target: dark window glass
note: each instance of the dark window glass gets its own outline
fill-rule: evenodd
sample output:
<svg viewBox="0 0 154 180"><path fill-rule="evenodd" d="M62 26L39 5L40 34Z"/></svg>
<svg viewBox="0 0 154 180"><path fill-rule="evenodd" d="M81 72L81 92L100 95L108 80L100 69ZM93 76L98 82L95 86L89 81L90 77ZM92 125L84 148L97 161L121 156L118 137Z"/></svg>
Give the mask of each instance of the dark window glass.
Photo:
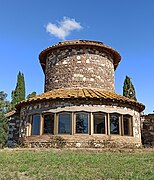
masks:
<svg viewBox="0 0 154 180"><path fill-rule="evenodd" d="M95 113L93 114L94 124L94 133L97 134L105 134L105 114L103 113Z"/></svg>
<svg viewBox="0 0 154 180"><path fill-rule="evenodd" d="M131 129L129 128L132 128L132 123L131 116L129 115L124 115L123 118L123 123L124 135L131 135Z"/></svg>
<svg viewBox="0 0 154 180"><path fill-rule="evenodd" d="M46 114L48 115L44 115L44 134L54 134L54 114Z"/></svg>
<svg viewBox="0 0 154 180"><path fill-rule="evenodd" d="M33 115L32 120L32 135L40 135L40 115Z"/></svg>
<svg viewBox="0 0 154 180"><path fill-rule="evenodd" d="M110 114L110 134L119 134L119 115L117 114Z"/></svg>
<svg viewBox="0 0 154 180"><path fill-rule="evenodd" d="M124 135L129 135L129 119L123 119L124 131Z"/></svg>
<svg viewBox="0 0 154 180"><path fill-rule="evenodd" d="M84 113L80 112L82 113L76 113L76 133L80 133L87 134L88 132L88 113Z"/></svg>
<svg viewBox="0 0 154 180"><path fill-rule="evenodd" d="M61 113L60 115L59 113L58 124L58 133L61 134L70 134L71 132L71 114L69 113Z"/></svg>

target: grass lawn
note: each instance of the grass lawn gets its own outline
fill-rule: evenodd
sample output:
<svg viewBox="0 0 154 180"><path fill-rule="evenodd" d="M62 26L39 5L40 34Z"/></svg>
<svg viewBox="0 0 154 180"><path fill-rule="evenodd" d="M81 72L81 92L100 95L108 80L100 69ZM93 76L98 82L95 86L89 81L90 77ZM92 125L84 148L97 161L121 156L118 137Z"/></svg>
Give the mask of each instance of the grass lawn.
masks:
<svg viewBox="0 0 154 180"><path fill-rule="evenodd" d="M5 180L24 179L22 180L31 179L45 179L50 180L63 179L63 180L67 179L71 180L80 179L84 179L93 180L97 179L106 180L130 180L154 180L154 151L130 152L106 152L108 151L100 152L83 151L61 150L56 150L53 149L49 150L0 150L0 180L7 179Z"/></svg>

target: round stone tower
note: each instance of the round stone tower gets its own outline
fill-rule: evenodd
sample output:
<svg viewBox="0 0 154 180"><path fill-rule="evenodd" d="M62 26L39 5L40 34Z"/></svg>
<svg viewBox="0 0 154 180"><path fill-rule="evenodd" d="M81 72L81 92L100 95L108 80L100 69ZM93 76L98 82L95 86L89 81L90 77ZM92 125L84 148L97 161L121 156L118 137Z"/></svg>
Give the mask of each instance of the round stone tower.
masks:
<svg viewBox="0 0 154 180"><path fill-rule="evenodd" d="M45 74L45 92L55 89L74 88L78 87L85 88L96 88L108 91L114 91L114 71L118 65L121 58L118 52L100 42L95 41L81 40L75 40L62 42L48 48L41 52L39 57L41 65Z"/></svg>
<svg viewBox="0 0 154 180"><path fill-rule="evenodd" d="M40 62L45 75L45 92L41 94L21 102L16 105L17 110L13 116L12 121L18 128L14 133L11 128L10 140L11 142L16 138L16 134L19 134L19 141L24 142L27 147L58 147L59 142L62 140L64 147L115 147L135 147L141 145L140 116L140 112L144 110L145 106L142 104L126 97L119 95L114 92L114 70L116 70L121 58L118 52L100 42L84 40L74 40L70 41L61 42L42 51L39 56Z"/></svg>

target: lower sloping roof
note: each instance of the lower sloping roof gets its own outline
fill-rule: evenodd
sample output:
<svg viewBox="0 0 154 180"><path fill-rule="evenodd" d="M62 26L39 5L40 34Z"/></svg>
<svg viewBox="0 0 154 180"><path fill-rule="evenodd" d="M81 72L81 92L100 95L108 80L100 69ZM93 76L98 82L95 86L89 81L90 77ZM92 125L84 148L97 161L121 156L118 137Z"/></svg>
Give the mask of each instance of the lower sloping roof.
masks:
<svg viewBox="0 0 154 180"><path fill-rule="evenodd" d="M86 99L94 99L92 98L98 99L102 99L109 100L112 102L114 102L127 103L137 107L141 110L139 111L143 111L145 107L143 104L136 101L128 98L121 95L116 94L115 92L105 91L101 89L82 88L81 88L73 88L69 89L57 89L50 91L44 93L36 96L32 98L22 101L15 106L17 107L21 107L26 104L34 103L35 102L48 100L65 99Z"/></svg>
<svg viewBox="0 0 154 180"><path fill-rule="evenodd" d="M13 115L17 112L14 110L11 111L5 114L5 117L8 118L12 116L15 116Z"/></svg>

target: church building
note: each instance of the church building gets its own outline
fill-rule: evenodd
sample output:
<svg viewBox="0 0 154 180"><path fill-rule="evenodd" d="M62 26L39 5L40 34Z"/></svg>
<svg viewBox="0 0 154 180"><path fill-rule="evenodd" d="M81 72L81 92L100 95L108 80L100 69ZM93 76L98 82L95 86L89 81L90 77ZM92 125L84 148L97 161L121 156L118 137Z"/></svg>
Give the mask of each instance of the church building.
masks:
<svg viewBox="0 0 154 180"><path fill-rule="evenodd" d="M29 99L22 101L16 105L16 111L13 112L7 115L9 122L8 146L22 145L26 147L101 147L139 147L141 143L140 114L144 109L144 105L131 99L125 97L121 95L116 94L114 82L114 73L117 68L121 58L120 54L112 48L107 46L101 42L85 40L73 40L69 41L64 41L47 48L40 53L39 58L41 66L45 76L44 93Z"/></svg>

